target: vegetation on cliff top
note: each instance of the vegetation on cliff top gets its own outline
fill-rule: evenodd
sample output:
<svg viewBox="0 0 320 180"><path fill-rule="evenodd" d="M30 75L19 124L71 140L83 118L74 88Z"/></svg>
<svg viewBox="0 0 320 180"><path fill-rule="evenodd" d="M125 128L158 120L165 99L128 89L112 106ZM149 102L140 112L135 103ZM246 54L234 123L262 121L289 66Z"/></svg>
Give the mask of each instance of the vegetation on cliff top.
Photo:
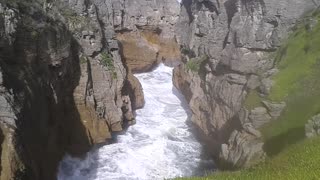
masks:
<svg viewBox="0 0 320 180"><path fill-rule="evenodd" d="M256 167L235 172L227 172L215 173L210 176L202 178L189 178L194 180L219 179L316 179L320 179L320 173L319 165L320 159L320 137L309 139L305 138L304 124L313 116L320 113L320 16L320 12L314 12L298 24L294 33L293 32L286 42L278 51L276 55L276 65L280 71L273 77L274 85L267 99L278 102L283 101L287 102L287 107L280 118L268 124L261 129L264 137L265 145L265 150L269 157L267 162L263 163ZM249 95L248 100L245 105L250 108L260 105L261 97L253 90Z"/></svg>
<svg viewBox="0 0 320 180"><path fill-rule="evenodd" d="M304 130L304 126L309 119L320 112L320 46L320 27L319 23L316 25L308 20L304 20L301 24L297 25L297 29L289 38L286 44L278 51L277 58L277 66L280 70L278 74L275 75L273 79L275 83L268 98L274 101L285 101L287 104L287 108L279 119L269 124L262 129L266 143L265 150L271 156L276 154L288 146L304 139L305 134ZM312 21L316 20L320 21L320 15L316 14Z"/></svg>
<svg viewBox="0 0 320 180"><path fill-rule="evenodd" d="M320 179L320 171L319 167L320 157L320 139L318 136L317 138L309 139L294 145L280 153L276 156L269 160L265 163L249 169L239 171L231 172L217 172L207 176L208 177L183 178L179 178L176 180L181 180L185 179L190 180L251 180L291 180L314 179Z"/></svg>

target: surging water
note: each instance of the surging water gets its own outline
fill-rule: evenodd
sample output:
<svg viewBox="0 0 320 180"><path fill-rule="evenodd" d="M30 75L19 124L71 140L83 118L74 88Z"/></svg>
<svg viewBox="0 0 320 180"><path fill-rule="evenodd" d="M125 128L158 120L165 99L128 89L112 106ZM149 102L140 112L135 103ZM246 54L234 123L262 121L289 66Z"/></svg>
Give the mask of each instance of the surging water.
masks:
<svg viewBox="0 0 320 180"><path fill-rule="evenodd" d="M196 140L186 122L188 118L189 110L183 107L186 103L179 92L172 86L172 69L161 64L158 68L151 72L147 73L137 74L136 76L140 81L143 87L146 103L143 109L137 110L136 124L128 128L126 134L117 136L117 143L101 147L88 153L86 159L79 159L66 156L60 164L58 176L58 180L154 180L168 178L191 176L203 172L202 164L210 168L213 161L205 161L201 159L202 147L200 143Z"/></svg>

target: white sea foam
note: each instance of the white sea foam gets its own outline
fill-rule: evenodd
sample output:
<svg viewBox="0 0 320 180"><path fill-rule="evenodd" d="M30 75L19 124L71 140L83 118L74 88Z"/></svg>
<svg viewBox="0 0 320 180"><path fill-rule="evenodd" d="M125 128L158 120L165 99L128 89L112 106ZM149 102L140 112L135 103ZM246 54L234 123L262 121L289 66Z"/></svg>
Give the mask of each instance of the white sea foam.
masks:
<svg viewBox="0 0 320 180"><path fill-rule="evenodd" d="M200 157L202 150L201 144L195 139L186 123L189 111L181 105L186 104L181 95L172 85L172 68L161 65L153 71L148 73L137 74L136 76L140 81L143 87L146 103L143 109L137 110L137 123L133 126L129 127L126 133L117 137L117 143L101 147L88 153L86 159L79 159L66 156L60 164L58 175L58 180L153 180L186 176L190 176L198 171L201 163L203 163ZM213 164L209 160L207 164Z"/></svg>

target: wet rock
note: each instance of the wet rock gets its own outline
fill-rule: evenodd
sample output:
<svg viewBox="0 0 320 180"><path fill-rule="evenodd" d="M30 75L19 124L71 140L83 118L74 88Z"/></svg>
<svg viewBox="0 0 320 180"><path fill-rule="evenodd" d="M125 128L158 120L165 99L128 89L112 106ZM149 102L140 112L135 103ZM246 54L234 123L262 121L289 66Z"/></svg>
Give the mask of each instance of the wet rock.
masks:
<svg viewBox="0 0 320 180"><path fill-rule="evenodd" d="M122 97L123 101L123 105L122 109L124 110L122 110L124 113L125 118L128 124L131 125L135 124L135 118L133 114L131 102L131 100L129 96L124 96Z"/></svg>
<svg viewBox="0 0 320 180"><path fill-rule="evenodd" d="M137 78L130 72L129 71L127 80L126 85L126 87L131 98L132 109L139 109L143 107L145 103L143 90L142 86Z"/></svg>

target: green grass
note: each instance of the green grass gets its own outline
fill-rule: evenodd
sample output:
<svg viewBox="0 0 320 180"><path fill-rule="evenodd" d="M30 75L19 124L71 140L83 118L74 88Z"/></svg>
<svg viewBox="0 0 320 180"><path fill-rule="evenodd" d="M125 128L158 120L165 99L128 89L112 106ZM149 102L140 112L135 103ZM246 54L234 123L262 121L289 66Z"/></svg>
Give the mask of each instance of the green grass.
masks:
<svg viewBox="0 0 320 180"><path fill-rule="evenodd" d="M191 58L186 64L187 69L192 71L193 72L199 72L201 64L206 61L208 60L208 56L201 56L203 57L195 58Z"/></svg>
<svg viewBox="0 0 320 180"><path fill-rule="evenodd" d="M101 61L102 65L103 65L109 69L107 70L112 70L114 69L113 60L111 56L107 53L103 52L102 54L101 52Z"/></svg>
<svg viewBox="0 0 320 180"><path fill-rule="evenodd" d="M317 63L320 58L320 26L318 25L312 32L308 32L303 25L300 25L297 32L296 32L290 37L286 46L282 48L278 53L277 58L278 62L277 65L280 70L280 72L273 78L276 82L273 87L273 90L270 95L270 99L277 101L281 100L287 97L290 93L295 92L301 87L301 82L303 82L306 78L311 75L314 70L312 67Z"/></svg>
<svg viewBox="0 0 320 180"><path fill-rule="evenodd" d="M114 63L112 57L110 56L111 55L105 52L104 52L102 53L101 54L101 62L103 66L104 64L105 68L106 66L109 72L110 70L113 79L117 79L117 72L116 74Z"/></svg>
<svg viewBox="0 0 320 180"><path fill-rule="evenodd" d="M281 117L261 129L265 139L265 149L269 156L275 155L288 146L304 139L304 126L308 119L320 112L320 31L320 26L319 24L310 32L306 29L304 24L300 24L298 27L296 32L291 35L285 46L278 51L277 60L277 66L280 71L273 78L275 83L268 98L274 101L286 101L287 107Z"/></svg>
<svg viewBox="0 0 320 180"><path fill-rule="evenodd" d="M87 58L85 56L81 56L80 59L80 64L86 64L87 62Z"/></svg>
<svg viewBox="0 0 320 180"><path fill-rule="evenodd" d="M320 170L319 166L320 158L320 136L315 138L306 140L302 142L298 143L287 149L283 151L279 154L271 159L268 160L264 163L252 168L244 170L233 172L217 172L212 174L205 177L181 178L177 178L177 180L187 179L192 180L232 180L285 180L301 180L305 179L309 180L316 179L320 179Z"/></svg>

